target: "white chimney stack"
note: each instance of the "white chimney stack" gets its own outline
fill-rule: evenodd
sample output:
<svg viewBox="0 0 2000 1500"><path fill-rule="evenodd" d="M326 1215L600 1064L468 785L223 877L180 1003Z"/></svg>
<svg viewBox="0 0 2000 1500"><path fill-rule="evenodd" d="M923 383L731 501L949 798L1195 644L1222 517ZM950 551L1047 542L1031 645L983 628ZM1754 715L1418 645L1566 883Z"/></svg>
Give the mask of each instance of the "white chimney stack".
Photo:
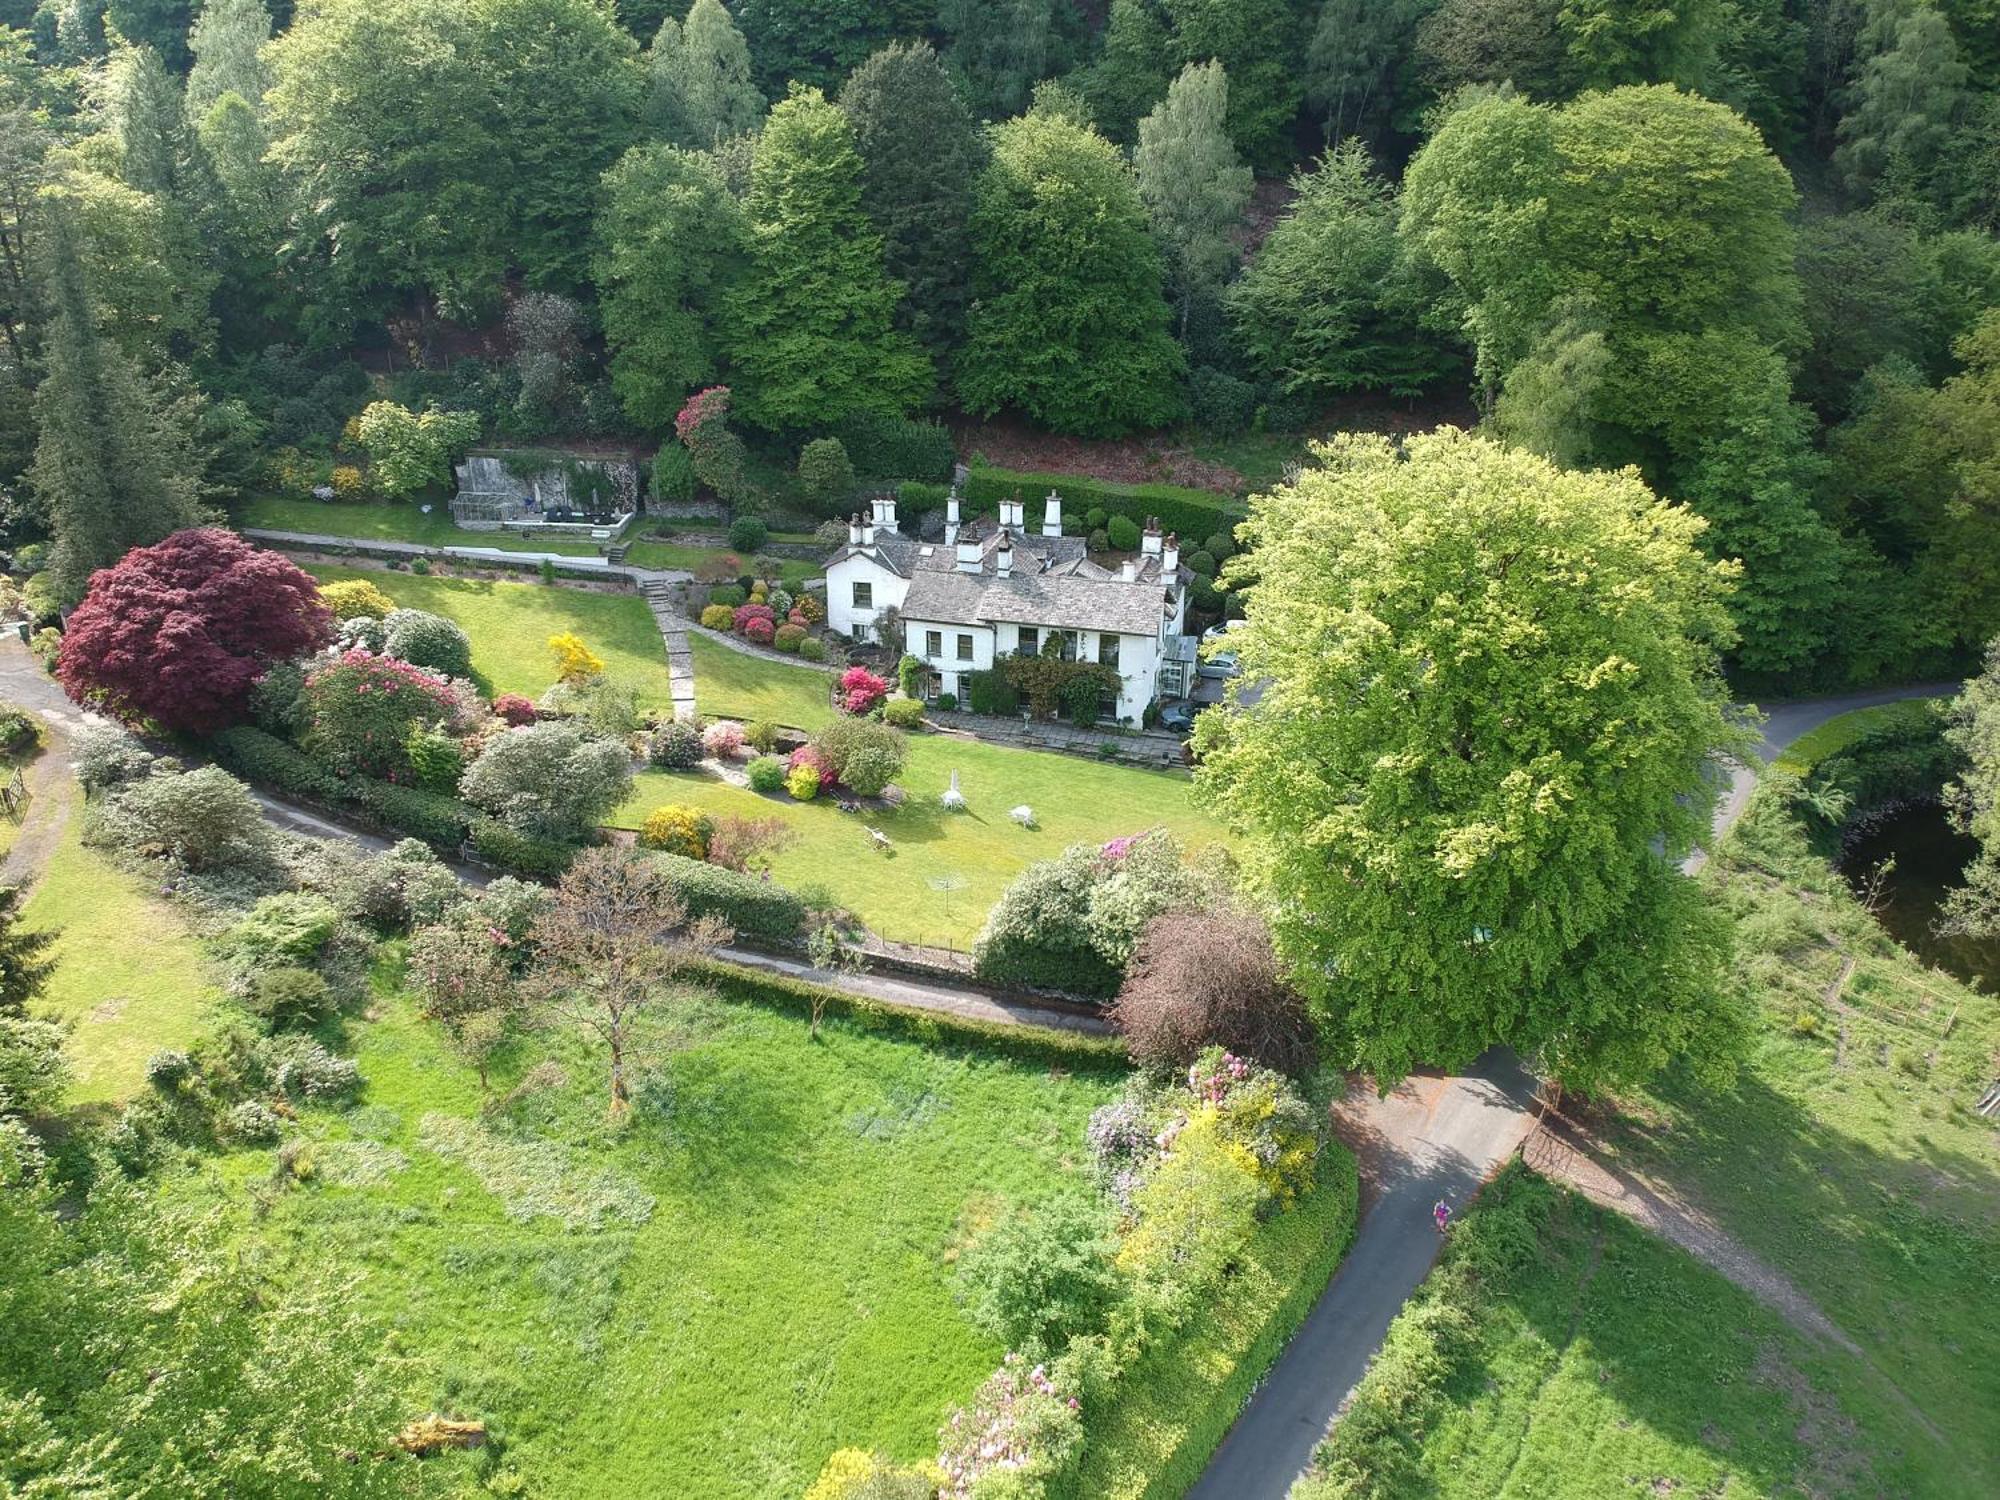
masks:
<svg viewBox="0 0 2000 1500"><path fill-rule="evenodd" d="M1162 563L1163 572L1170 580L1178 569L1180 552L1177 534L1169 533L1165 539Z"/></svg>
<svg viewBox="0 0 2000 1500"><path fill-rule="evenodd" d="M1004 528L999 534L996 555L996 575L1003 578L1011 575L1012 545L1011 534Z"/></svg>
<svg viewBox="0 0 2000 1500"><path fill-rule="evenodd" d="M1156 556L1161 553L1162 541L1158 518L1149 516L1143 532L1141 552L1143 556Z"/></svg>
<svg viewBox="0 0 2000 1500"><path fill-rule="evenodd" d="M1057 538L1062 537L1062 499L1058 492L1051 490L1046 498L1046 509L1042 533L1044 537Z"/></svg>
<svg viewBox="0 0 2000 1500"><path fill-rule="evenodd" d="M848 530L849 534L849 546L859 547L863 542L863 530L860 517L857 512L850 515Z"/></svg>
<svg viewBox="0 0 2000 1500"><path fill-rule="evenodd" d="M947 545L954 545L961 522L960 498L955 491L947 497L944 539Z"/></svg>
<svg viewBox="0 0 2000 1500"><path fill-rule="evenodd" d="M961 572L978 573L981 569L981 547L977 541L963 539L956 542L956 569Z"/></svg>

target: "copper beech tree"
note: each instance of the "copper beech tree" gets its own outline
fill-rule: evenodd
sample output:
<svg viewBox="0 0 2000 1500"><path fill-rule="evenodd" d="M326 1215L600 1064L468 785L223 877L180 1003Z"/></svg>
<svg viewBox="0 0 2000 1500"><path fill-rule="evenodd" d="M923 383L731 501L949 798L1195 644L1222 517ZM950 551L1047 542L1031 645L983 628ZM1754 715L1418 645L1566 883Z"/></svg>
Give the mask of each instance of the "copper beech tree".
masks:
<svg viewBox="0 0 2000 1500"><path fill-rule="evenodd" d="M729 926L713 916L691 917L663 870L653 859L624 850L599 848L579 855L556 889L554 904L536 920L529 939L537 960L527 979L528 991L550 1017L595 1037L609 1053L610 1115L620 1117L630 1108L628 1066L642 1040L646 1017L672 1001L671 986L695 962L734 936Z"/></svg>

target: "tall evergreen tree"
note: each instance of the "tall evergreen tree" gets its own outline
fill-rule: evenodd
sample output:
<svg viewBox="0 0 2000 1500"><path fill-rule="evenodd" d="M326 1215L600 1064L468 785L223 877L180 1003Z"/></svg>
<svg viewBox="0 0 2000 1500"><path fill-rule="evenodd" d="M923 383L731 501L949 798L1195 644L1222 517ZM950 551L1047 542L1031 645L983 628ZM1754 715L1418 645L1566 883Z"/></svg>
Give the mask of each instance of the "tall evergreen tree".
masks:
<svg viewBox="0 0 2000 1500"><path fill-rule="evenodd" d="M691 389L714 381L720 369L720 322L724 291L743 254L745 234L741 210L709 155L658 144L634 147L606 174L595 270L613 385L631 419L646 430L665 432Z"/></svg>
<svg viewBox="0 0 2000 1500"><path fill-rule="evenodd" d="M650 54L653 126L673 143L708 148L722 139L755 129L765 110L765 101L752 82L747 42L719 0L695 0L684 21L663 20Z"/></svg>
<svg viewBox="0 0 2000 1500"><path fill-rule="evenodd" d="M993 160L981 177L971 225L975 299L958 368L958 389L967 408L988 414L1010 404L1059 431L1108 435L1160 424L1180 415L1183 356L1169 333L1170 312L1162 293L1162 268L1131 167L1109 141L1075 122L1038 110L996 128Z"/></svg>
<svg viewBox="0 0 2000 1500"><path fill-rule="evenodd" d="M970 284L966 240L974 186L986 153L983 139L939 59L926 43L892 45L871 57L849 79L838 100L852 124L862 163L862 204L883 238L887 272L905 285L897 323L924 344L940 367L962 337Z"/></svg>
<svg viewBox="0 0 2000 1500"><path fill-rule="evenodd" d="M1160 104L1140 122L1134 161L1139 191L1165 255L1179 310L1181 337L1186 338L1189 314L1197 298L1218 290L1237 258L1233 232L1241 220L1253 186L1252 175L1233 149L1226 127L1228 84L1222 64L1212 61L1185 67Z"/></svg>
<svg viewBox="0 0 2000 1500"><path fill-rule="evenodd" d="M39 438L29 480L49 519L54 538L50 568L59 596L72 603L81 597L91 571L114 562L133 546L149 544L196 520L194 465L188 438L165 420L139 371L122 351L99 333L69 209L54 202L44 212L42 275L46 298L44 374L35 398Z"/></svg>
<svg viewBox="0 0 2000 1500"><path fill-rule="evenodd" d="M928 363L914 341L893 326L902 287L885 276L883 240L870 224L860 201L863 167L849 118L815 89L799 89L772 110L755 154L747 211L751 248L746 276L729 298L732 355L740 410L747 420L767 428L822 427L858 412L898 414L923 401L931 386Z"/></svg>
<svg viewBox="0 0 2000 1500"><path fill-rule="evenodd" d="M262 58L262 48L271 38L271 20L263 0L206 0L188 37L193 60L186 82L186 99L189 118L198 124L225 93L235 93L257 111L271 82Z"/></svg>

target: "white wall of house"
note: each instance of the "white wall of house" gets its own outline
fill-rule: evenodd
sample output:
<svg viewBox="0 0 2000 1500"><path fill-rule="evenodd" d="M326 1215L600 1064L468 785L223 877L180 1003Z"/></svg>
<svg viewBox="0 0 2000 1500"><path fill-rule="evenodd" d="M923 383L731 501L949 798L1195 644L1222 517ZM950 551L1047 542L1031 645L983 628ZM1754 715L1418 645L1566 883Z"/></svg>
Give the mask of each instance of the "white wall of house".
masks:
<svg viewBox="0 0 2000 1500"><path fill-rule="evenodd" d="M872 639L876 619L887 609L900 609L908 588L908 580L864 556L851 555L827 569L828 624L831 629L858 640ZM864 608L857 608L854 603L856 582L866 584L870 592L870 604Z"/></svg>

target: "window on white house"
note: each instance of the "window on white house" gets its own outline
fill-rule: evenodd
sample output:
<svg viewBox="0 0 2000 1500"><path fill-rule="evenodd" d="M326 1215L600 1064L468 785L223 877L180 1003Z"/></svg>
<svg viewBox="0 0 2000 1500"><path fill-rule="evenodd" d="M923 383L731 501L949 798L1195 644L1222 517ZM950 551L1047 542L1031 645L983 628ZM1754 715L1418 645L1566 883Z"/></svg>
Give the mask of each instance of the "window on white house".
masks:
<svg viewBox="0 0 2000 1500"><path fill-rule="evenodd" d="M973 637L969 634L959 633L956 641L957 659L961 661L972 661L974 657Z"/></svg>
<svg viewBox="0 0 2000 1500"><path fill-rule="evenodd" d="M1098 637L1098 659L1101 664L1116 670L1119 661L1120 638L1114 633L1100 633Z"/></svg>
<svg viewBox="0 0 2000 1500"><path fill-rule="evenodd" d="M852 584L852 607L859 610L872 609L872 582L857 581Z"/></svg>
<svg viewBox="0 0 2000 1500"><path fill-rule="evenodd" d="M1024 656L1034 656L1038 649L1038 630L1034 627L1021 626L1017 628L1017 654Z"/></svg>
<svg viewBox="0 0 2000 1500"><path fill-rule="evenodd" d="M942 656L942 635L940 631L926 631L925 643L925 653L927 657L935 659Z"/></svg>

